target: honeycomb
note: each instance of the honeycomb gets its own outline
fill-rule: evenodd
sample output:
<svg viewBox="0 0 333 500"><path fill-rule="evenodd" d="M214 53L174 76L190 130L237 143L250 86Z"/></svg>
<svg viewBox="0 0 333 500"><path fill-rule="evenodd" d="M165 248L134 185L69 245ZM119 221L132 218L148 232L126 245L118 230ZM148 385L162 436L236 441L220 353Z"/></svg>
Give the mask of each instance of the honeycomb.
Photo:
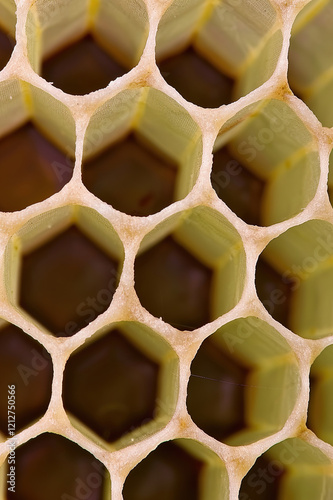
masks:
<svg viewBox="0 0 333 500"><path fill-rule="evenodd" d="M333 93L331 35L333 0L0 0L0 375L0 499L9 500L333 500L333 154Z"/></svg>

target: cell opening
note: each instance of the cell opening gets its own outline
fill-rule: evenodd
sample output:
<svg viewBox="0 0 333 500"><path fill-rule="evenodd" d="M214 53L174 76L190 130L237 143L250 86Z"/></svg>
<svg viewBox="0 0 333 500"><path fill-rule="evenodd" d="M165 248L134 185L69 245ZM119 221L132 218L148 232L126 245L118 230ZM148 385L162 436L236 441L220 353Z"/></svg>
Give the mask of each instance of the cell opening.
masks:
<svg viewBox="0 0 333 500"><path fill-rule="evenodd" d="M233 280L234 273L245 266L243 250L239 236L232 226L219 214L205 207L197 207L186 212L177 214L158 226L144 238L135 262L135 289L142 306L154 316L162 319L181 331L196 329L231 309L239 301L243 283ZM230 283L227 295L225 283ZM158 286L158 294L156 290L156 282Z"/></svg>
<svg viewBox="0 0 333 500"><path fill-rule="evenodd" d="M77 0L66 1L60 0L55 7L47 4L41 0L37 0L31 7L28 14L26 29L28 44L28 57L34 70L43 77L65 92L76 95L84 95L106 87L112 81L131 70L140 60L147 38L149 28L147 12L144 3L140 0L129 0L125 3L118 0L107 1L103 0L97 4L91 1L81 2Z"/></svg>
<svg viewBox="0 0 333 500"><path fill-rule="evenodd" d="M220 2L200 0L191 0L186 2L174 0L161 19L157 33L156 50L157 62L163 77L171 85L187 100L203 107L214 108L235 100L263 84L274 72L282 47L282 34L278 25L276 12L268 0L260 0L255 4L249 0L238 2L231 0Z"/></svg>
<svg viewBox="0 0 333 500"><path fill-rule="evenodd" d="M288 344L279 333L267 324L255 317L236 319L221 328L205 340L199 349L191 365L191 375L188 386L187 409L192 419L204 432L218 440L233 446L246 445L273 434L282 428L290 415L296 402L300 382L296 358Z"/></svg>
<svg viewBox="0 0 333 500"><path fill-rule="evenodd" d="M270 242L264 250L259 258L257 266L256 281L257 294L265 307L272 317L303 338L316 339L332 335L332 312L331 304L332 298L331 285L333 277L332 258L332 226L328 222L319 220L312 220L291 228Z"/></svg>
<svg viewBox="0 0 333 500"><path fill-rule="evenodd" d="M64 406L74 426L107 449L119 449L142 439L163 428L173 415L178 395L178 357L167 342L149 328L136 322L121 322L103 328L72 354L67 363L64 374L63 393ZM98 385L99 391L95 392Z"/></svg>
<svg viewBox="0 0 333 500"><path fill-rule="evenodd" d="M184 108L163 93L153 88L145 87L125 90L103 104L92 116L85 135L82 174L82 180L89 191L116 209L133 216L148 216L156 213L178 200L182 199L191 191L197 180L202 159L202 135L198 126Z"/></svg>
<svg viewBox="0 0 333 500"><path fill-rule="evenodd" d="M93 321L108 309L118 284L123 262L123 248L118 236L110 223L91 208L70 205L44 213L42 217L31 220L12 237L6 249L5 258L7 263L5 285L10 302L46 333L50 333L58 337L67 337L73 335Z"/></svg>
<svg viewBox="0 0 333 500"><path fill-rule="evenodd" d="M278 223L293 217L305 209L315 195L319 180L320 170L319 155L315 140L295 112L285 103L276 99L272 99L258 102L245 108L223 125L215 142L211 179L212 185L218 197L224 201L235 214L249 224L267 226Z"/></svg>

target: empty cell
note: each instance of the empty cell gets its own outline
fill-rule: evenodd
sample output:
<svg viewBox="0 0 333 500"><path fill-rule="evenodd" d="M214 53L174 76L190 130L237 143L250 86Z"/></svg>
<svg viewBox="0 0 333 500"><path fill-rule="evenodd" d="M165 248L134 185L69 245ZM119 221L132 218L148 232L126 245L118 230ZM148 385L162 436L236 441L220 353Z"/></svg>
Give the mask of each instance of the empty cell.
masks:
<svg viewBox="0 0 333 500"><path fill-rule="evenodd" d="M0 139L0 211L11 212L21 210L32 204L42 201L61 190L71 179L73 172L73 160L67 156L55 146L37 129L33 123L29 122Z"/></svg>
<svg viewBox="0 0 333 500"><path fill-rule="evenodd" d="M124 435L145 424L153 419L157 395L157 382L159 374L159 365L148 358L126 339L120 330L113 330L85 346L71 356L67 363L64 374L63 397L65 409L72 414L107 442L114 442Z"/></svg>
<svg viewBox="0 0 333 500"><path fill-rule="evenodd" d="M55 336L60 337L72 336L95 319L109 307L118 282L118 262L93 242L74 225L44 244L29 252L23 254L21 266L19 300L20 306Z"/></svg>
<svg viewBox="0 0 333 500"><path fill-rule="evenodd" d="M260 257L257 263L256 270L256 282L255 280L257 295L269 313L277 321L289 328L290 313L292 292L293 284L293 280L280 274L270 265L265 261L263 257Z"/></svg>
<svg viewBox="0 0 333 500"><path fill-rule="evenodd" d="M7 324L1 328L0 333L0 431L8 437L8 429L9 415L15 415L15 433L42 416L47 410L51 396L51 389L53 374L52 362L49 353L37 342L15 325ZM8 386L15 385L15 408L11 408L12 413L8 413Z"/></svg>
<svg viewBox="0 0 333 500"><path fill-rule="evenodd" d="M294 332L304 338L315 339L331 336L333 324L332 301L332 283L333 277L332 256L333 252L332 239L332 225L326 221L315 219L293 227L271 240L259 258L257 266L256 284L258 296L268 311L275 319Z"/></svg>
<svg viewBox="0 0 333 500"><path fill-rule="evenodd" d="M164 321L181 330L192 330L201 326L210 321L210 306L212 279L212 270L202 263L174 240L171 235L137 257L135 263L135 288L141 304L154 316L161 317Z"/></svg>
<svg viewBox="0 0 333 500"><path fill-rule="evenodd" d="M192 456L175 442L170 441L161 444L131 471L126 480L123 490L123 494L124 500L199 500L199 479L204 465L202 461Z"/></svg>
<svg viewBox="0 0 333 500"><path fill-rule="evenodd" d="M232 98L232 92L234 81L229 77L225 75L191 47L178 54L171 56L164 60L161 60L158 64L161 74L168 84L175 88L185 99L199 106L206 108L215 108L231 102Z"/></svg>
<svg viewBox="0 0 333 500"><path fill-rule="evenodd" d="M211 339L207 339L200 348L191 366L191 377L188 385L187 406L188 412L195 423L205 432L216 439L222 441L236 432L246 427L245 416L245 393L247 369L239 363L224 353Z"/></svg>
<svg viewBox="0 0 333 500"><path fill-rule="evenodd" d="M7 492L6 499L11 500L45 500L76 499L83 498L87 500L101 500L105 498L106 490L110 488L110 482L109 475L104 465L91 454L73 442L57 434L49 433L44 433L20 446L16 450L15 476L16 480L15 492Z"/></svg>
<svg viewBox="0 0 333 500"><path fill-rule="evenodd" d="M299 377L296 359L287 343L279 333L269 325L255 317L247 317L234 320L219 329L202 343L192 363L187 396L187 408L190 416L197 426L209 435L232 446L249 444L274 433L283 427L293 408L298 395Z"/></svg>
<svg viewBox="0 0 333 500"><path fill-rule="evenodd" d="M139 141L136 134L130 134L120 141L110 146L100 154L83 163L82 172L83 183L93 194L116 209L132 216L147 216L155 213L163 209L174 201L174 194L178 165L166 159L165 155L159 154L157 149L150 149L145 142Z"/></svg>
<svg viewBox="0 0 333 500"><path fill-rule="evenodd" d="M67 93L77 95L84 95L89 93L106 87L110 82L123 75L127 70L112 58L99 44L92 35L89 34L54 54L43 62L42 69L42 75L47 81L51 82L57 87Z"/></svg>
<svg viewBox="0 0 333 500"><path fill-rule="evenodd" d="M319 156L316 141L294 110L285 103L276 99L265 99L248 106L240 111L222 126L215 141L211 182L218 196L241 218L247 223L255 225L268 226L290 219L303 211L315 195L319 180L320 170Z"/></svg>
<svg viewBox="0 0 333 500"><path fill-rule="evenodd" d="M0 70L1 70L5 67L9 60L16 42L15 41L6 31L1 28L0 29Z"/></svg>
<svg viewBox="0 0 333 500"><path fill-rule="evenodd" d="M248 224L257 225L261 225L261 216L263 192L265 183L244 166L230 154L227 147L224 147L215 152L213 159L213 164L211 176L212 185L217 194L228 206L234 213Z"/></svg>

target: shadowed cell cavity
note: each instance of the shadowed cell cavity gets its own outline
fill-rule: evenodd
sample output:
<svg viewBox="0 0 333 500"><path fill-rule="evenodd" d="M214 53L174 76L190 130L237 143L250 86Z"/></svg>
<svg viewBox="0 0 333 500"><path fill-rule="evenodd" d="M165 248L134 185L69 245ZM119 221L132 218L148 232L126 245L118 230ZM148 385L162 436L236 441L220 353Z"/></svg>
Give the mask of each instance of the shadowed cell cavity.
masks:
<svg viewBox="0 0 333 500"><path fill-rule="evenodd" d="M191 377L188 385L187 406L189 414L195 423L205 432L216 439L222 441L236 432L246 427L245 416L245 389L247 370L236 361L228 357L211 339L207 339L203 343L191 365Z"/></svg>
<svg viewBox="0 0 333 500"><path fill-rule="evenodd" d="M135 263L135 289L141 303L153 316L160 317L166 322L181 330L192 330L201 326L210 321L210 304L212 280L212 270L200 262L173 239L170 235L137 257Z"/></svg>
<svg viewBox="0 0 333 500"><path fill-rule="evenodd" d="M125 434L137 428L153 419L157 393L157 381L159 370L158 365L143 354L127 340L125 336L118 330L113 330L102 337L86 346L71 356L67 363L64 376L63 398L65 409L71 413L106 441L114 442Z"/></svg>
<svg viewBox="0 0 333 500"><path fill-rule="evenodd" d="M51 397L51 389L53 374L52 362L49 353L36 341L30 337L19 328L11 324L2 327L0 332L0 431L6 436L11 436L10 431L15 430L14 434L43 415L46 411ZM16 386L14 397L9 400L8 387Z"/></svg>
<svg viewBox="0 0 333 500"><path fill-rule="evenodd" d="M217 194L228 206L235 214L248 224L257 225L261 225L261 210L264 187L265 183L242 165L229 152L227 147L223 147L216 152L213 157L213 166L211 176L212 185Z"/></svg>
<svg viewBox="0 0 333 500"><path fill-rule="evenodd" d="M289 328L289 322L291 303L292 291L294 284L293 279L288 279L280 274L269 264L265 261L263 257L260 257L257 263L256 270L256 282L255 280L257 294L267 311L271 314L274 319Z"/></svg>
<svg viewBox="0 0 333 500"><path fill-rule="evenodd" d="M23 255L21 265L19 302L21 307L53 334L58 337L72 336L105 311L109 307L118 282L118 263L88 238L75 225L71 227L36 249Z"/></svg>
<svg viewBox="0 0 333 500"><path fill-rule="evenodd" d="M174 194L177 171L177 166L155 151L150 150L135 134L130 134L120 141L113 144L96 157L83 163L82 176L83 182L89 191L102 200L120 211L133 216L147 216L155 213L163 209L174 201Z"/></svg>
<svg viewBox="0 0 333 500"><path fill-rule="evenodd" d="M32 204L42 201L61 190L72 178L74 162L50 142L33 124L29 122L11 133L0 139L0 211L11 212L21 210Z"/></svg>
<svg viewBox="0 0 333 500"><path fill-rule="evenodd" d="M0 70L1 70L5 67L9 60L11 56L13 49L15 45L15 40L6 32L1 28L0 29Z"/></svg>
<svg viewBox="0 0 333 500"><path fill-rule="evenodd" d="M42 74L43 78L52 83L57 87L67 93L75 95L84 95L105 87L111 82L128 71L115 61L98 43L92 35L86 35L85 37L64 48L44 61L42 67Z"/></svg>
<svg viewBox="0 0 333 500"><path fill-rule="evenodd" d="M123 494L124 500L199 500L199 493L200 489L199 480L203 466L203 462L192 456L186 451L174 442L165 442L160 445L132 470L126 479L123 490Z"/></svg>
<svg viewBox="0 0 333 500"><path fill-rule="evenodd" d="M110 480L108 473L103 464L87 451L83 449L78 445L57 434L45 433L16 448L15 493L8 491L6 499L11 500L64 500L84 498L88 500L103 500L105 496L105 491Z"/></svg>
<svg viewBox="0 0 333 500"><path fill-rule="evenodd" d="M175 88L186 100L205 108L215 108L231 102L232 97L233 80L222 73L191 47L183 52L172 56L157 63L161 73L168 84Z"/></svg>

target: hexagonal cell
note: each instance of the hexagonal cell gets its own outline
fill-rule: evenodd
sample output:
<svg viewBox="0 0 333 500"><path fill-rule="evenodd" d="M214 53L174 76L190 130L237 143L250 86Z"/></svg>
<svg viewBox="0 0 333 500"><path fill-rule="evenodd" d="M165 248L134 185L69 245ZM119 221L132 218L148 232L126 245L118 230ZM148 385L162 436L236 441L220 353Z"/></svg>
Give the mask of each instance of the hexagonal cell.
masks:
<svg viewBox="0 0 333 500"><path fill-rule="evenodd" d="M44 433L20 446L15 450L16 458L15 471L16 479L15 492L7 491L6 499L11 500L17 499L24 500L43 500L47 499L54 500L84 497L88 500L103 500L110 491L110 476L104 465L91 454L73 442L57 434L49 433Z"/></svg>
<svg viewBox="0 0 333 500"><path fill-rule="evenodd" d="M135 289L142 306L154 316L159 317L179 330L193 330L223 314L236 305L242 292L243 284L241 269L245 271L244 251L239 235L226 219L218 213L206 207L197 207L184 213L179 213L163 222L144 238L135 262ZM225 285L226 280L230 285L227 292Z"/></svg>
<svg viewBox="0 0 333 500"><path fill-rule="evenodd" d="M153 331L139 323L123 322L104 329L98 333L69 358L64 372L63 395L64 407L71 417L73 424L83 432L89 434L100 443L100 438L109 443L114 443L112 448L120 448L158 430L165 425L173 413L177 398L178 358L169 345Z"/></svg>
<svg viewBox="0 0 333 500"><path fill-rule="evenodd" d="M249 224L267 226L284 221L298 214L305 208L315 195L319 181L320 167L316 141L296 114L285 102L274 99L257 102L245 108L223 125L215 142L211 182L216 193L229 207L239 217Z"/></svg>
<svg viewBox="0 0 333 500"><path fill-rule="evenodd" d="M7 247L5 257L9 268L6 284L9 299L15 307L19 307L21 312L28 313L30 320L35 321L40 328L58 337L72 336L93 321L109 307L118 282L123 256L123 249L118 237L110 223L92 209L76 206L69 206L44 213L43 220L39 218L22 227L18 233L12 237Z"/></svg>
<svg viewBox="0 0 333 500"><path fill-rule="evenodd" d="M264 83L274 72L282 46L282 32L278 30L275 22L277 18L276 13L269 0L260 0L255 5L249 0L238 2L228 0L208 5L204 0L191 0L187 2L180 0L174 0L163 16L158 27L156 49L158 66L163 77L172 86L187 100L203 107L210 108L218 107L242 96Z"/></svg>
<svg viewBox="0 0 333 500"><path fill-rule="evenodd" d="M124 484L123 493L124 500L200 500L206 498L217 498L224 500L228 499L228 479L226 471L221 461L213 452L197 442L186 439L179 439L162 443L131 471Z"/></svg>
<svg viewBox="0 0 333 500"><path fill-rule="evenodd" d="M3 323L0 329L0 364L1 368L0 391L1 395L0 410L0 430L3 435L8 436L8 424L9 420L8 405L8 386L15 385L15 412L9 415L15 415L15 421L14 425L16 433L42 416L47 410L51 396L51 389L53 374L52 360L48 352L37 342L15 325Z"/></svg>
<svg viewBox="0 0 333 500"><path fill-rule="evenodd" d="M12 212L24 209L28 206L46 199L62 189L64 185L68 183L72 176L74 164L66 155L51 143L30 121L4 137L0 141L0 176L1 180L0 189L0 210L4 212ZM64 175L59 176L54 164L68 165L68 169L64 169ZM7 169L10 163L11 168Z"/></svg>
<svg viewBox="0 0 333 500"><path fill-rule="evenodd" d="M5 67L9 60L16 42L15 41L10 34L0 27L0 70L1 70Z"/></svg>
<svg viewBox="0 0 333 500"><path fill-rule="evenodd" d="M31 205L44 200L61 190L72 178L74 165L76 136L74 119L66 106L41 90L23 81L12 79L0 83L0 210L4 212L11 212L21 210Z"/></svg>
<svg viewBox="0 0 333 500"><path fill-rule="evenodd" d="M116 209L133 216L146 216L154 214L172 203L185 197L191 190L197 180L202 159L202 135L198 126L184 109L175 101L156 89L145 87L145 88L125 90L106 102L93 114L87 129L84 144L82 175L83 182L89 191Z"/></svg>
<svg viewBox="0 0 333 500"><path fill-rule="evenodd" d="M192 419L203 431L218 440L234 446L244 445L261 439L276 432L282 428L294 407L297 397L300 382L296 358L288 344L279 333L267 324L255 317L249 317L235 320L225 325L203 342L191 366L191 377L188 385L187 408Z"/></svg>
<svg viewBox="0 0 333 500"><path fill-rule="evenodd" d="M333 445L333 344L325 349L317 358L311 367L310 376L310 393L308 417L307 426L321 439Z"/></svg>
<svg viewBox="0 0 333 500"><path fill-rule="evenodd" d="M290 438L272 447L259 458L242 481L238 500L285 500L289 499L298 500L310 500L322 498L329 498L333 483L333 464L323 452L298 438Z"/></svg>
<svg viewBox="0 0 333 500"><path fill-rule="evenodd" d="M332 335L333 321L331 304L332 300L332 289L333 271L332 264L333 244L333 228L328 222L319 220L312 220L291 228L281 235L270 242L260 256L257 267L256 284L258 296L269 313L278 321L298 335L305 338L316 339Z"/></svg>
<svg viewBox="0 0 333 500"><path fill-rule="evenodd" d="M125 4L119 0L103 0L93 7L88 1L83 3L79 0L59 1L56 7L48 6L41 0L37 0L30 8L26 27L28 42L28 56L35 71L48 81L69 94L82 95L104 88L112 81L126 73L138 63L146 42L148 31L148 17L144 3L140 0L131 0ZM41 45L37 47L34 41L41 30Z"/></svg>
<svg viewBox="0 0 333 500"><path fill-rule="evenodd" d="M331 26L333 18L333 3L329 1L312 0L301 11L294 22L290 44L288 77L292 91L303 100L316 115L323 125L329 127L333 127L333 115L331 107L328 103L332 102L333 94L333 81L331 68L332 62L330 47L331 35Z"/></svg>
<svg viewBox="0 0 333 500"><path fill-rule="evenodd" d="M130 134L120 141L114 144L95 158L83 164L82 177L85 186L96 196L118 210L133 216L146 216L156 213L172 203L174 199L174 193L177 170L177 165L165 159L163 155L160 156L142 144L136 135Z"/></svg>

